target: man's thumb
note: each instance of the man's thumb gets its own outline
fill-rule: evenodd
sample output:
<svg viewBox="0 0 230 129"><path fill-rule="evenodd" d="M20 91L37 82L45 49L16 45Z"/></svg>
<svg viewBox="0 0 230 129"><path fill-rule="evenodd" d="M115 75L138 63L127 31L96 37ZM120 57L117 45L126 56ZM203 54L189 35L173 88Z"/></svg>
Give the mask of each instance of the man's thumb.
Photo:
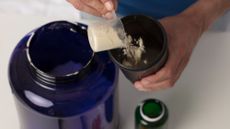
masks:
<svg viewBox="0 0 230 129"><path fill-rule="evenodd" d="M114 5L112 1L113 0L101 0L101 1L104 5L108 11L110 11L114 10Z"/></svg>

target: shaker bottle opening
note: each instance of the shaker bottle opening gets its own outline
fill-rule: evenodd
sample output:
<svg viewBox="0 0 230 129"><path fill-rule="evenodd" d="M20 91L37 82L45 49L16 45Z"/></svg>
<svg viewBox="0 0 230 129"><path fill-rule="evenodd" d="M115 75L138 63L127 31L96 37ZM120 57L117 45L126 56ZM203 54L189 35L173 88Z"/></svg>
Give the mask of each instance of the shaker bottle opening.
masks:
<svg viewBox="0 0 230 129"><path fill-rule="evenodd" d="M131 56L126 54L124 54L124 48L120 48L112 50L110 52L112 59L120 66L125 69L134 70L141 70L146 69L154 65L164 53L167 49L165 37L165 33L162 33L162 28L160 24L149 17L140 15L130 15L132 16L127 16L121 19L124 25L125 32L131 37L132 37L131 41L134 47L139 46L136 48L143 48L139 45L143 43L143 46L144 50L139 52L138 50L133 51L135 52L134 55L132 50L131 52ZM140 59L135 59L140 56Z"/></svg>
<svg viewBox="0 0 230 129"><path fill-rule="evenodd" d="M109 51L110 56L114 63L118 65L119 66L126 77L128 79L132 82L134 82L143 78L158 71L158 70L162 68L167 60L168 54L167 36L165 31L163 27L157 20L153 19L150 17L142 15L132 15L124 17L120 20L122 20L127 37L125 40L125 44L128 44L127 47L115 49Z"/></svg>
<svg viewBox="0 0 230 129"><path fill-rule="evenodd" d="M69 22L63 21L59 21L57 22L53 22L46 25L38 29L35 33L31 35L30 39L27 44L27 56L31 66L38 72L53 77L62 77L74 75L78 74L80 71L89 65L93 58L94 54L86 40L87 40L87 36L86 27L82 27Z"/></svg>

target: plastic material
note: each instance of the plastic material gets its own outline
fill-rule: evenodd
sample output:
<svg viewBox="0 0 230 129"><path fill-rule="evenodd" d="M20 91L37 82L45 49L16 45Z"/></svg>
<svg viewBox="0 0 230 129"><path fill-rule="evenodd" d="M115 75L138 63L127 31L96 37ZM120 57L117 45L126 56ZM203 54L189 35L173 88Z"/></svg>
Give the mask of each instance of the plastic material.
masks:
<svg viewBox="0 0 230 129"><path fill-rule="evenodd" d="M167 129L167 128L168 114L169 116L168 110L165 104L162 102L156 99L148 99L146 100L145 100L137 106L135 113L135 129Z"/></svg>
<svg viewBox="0 0 230 129"><path fill-rule="evenodd" d="M154 73L158 71L164 65L167 60L168 54L168 50L167 37L163 27L162 26L159 22L149 17L141 15L130 15L132 16L127 16L121 19L123 23L125 31L125 32L133 38L136 39L142 38L145 49L145 53L142 56L141 62L134 66L128 66L123 63L123 62L126 58L123 53L123 48L120 48L109 51L110 55L112 59L121 69L126 77L132 82L139 80L144 77ZM132 62L129 63L132 64Z"/></svg>
<svg viewBox="0 0 230 129"><path fill-rule="evenodd" d="M111 61L107 53L94 54L89 45L87 37L87 26L79 23L72 23L65 21L57 21L45 25L27 34L19 43L15 49L10 60L9 67L9 80L15 99L20 121L21 129L117 129L118 124L117 107L117 99L116 90L118 73L117 69Z"/></svg>
<svg viewBox="0 0 230 129"><path fill-rule="evenodd" d="M104 21L90 23L88 28L89 41L90 45L94 52L97 52L109 50L117 48L120 48L124 46L123 40L125 39L126 33L125 33L123 24L119 18L116 18L112 20L102 20Z"/></svg>

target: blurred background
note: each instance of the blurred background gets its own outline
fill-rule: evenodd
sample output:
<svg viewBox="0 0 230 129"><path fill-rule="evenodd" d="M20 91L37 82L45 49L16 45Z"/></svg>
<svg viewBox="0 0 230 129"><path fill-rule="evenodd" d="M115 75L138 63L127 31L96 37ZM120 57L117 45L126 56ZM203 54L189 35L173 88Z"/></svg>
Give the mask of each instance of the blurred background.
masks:
<svg viewBox="0 0 230 129"><path fill-rule="evenodd" d="M0 0L0 13L5 13L10 14L14 13L14 14L33 15L43 16L48 17L53 17L67 19L76 19L80 17L79 12L71 5L65 0Z"/></svg>
<svg viewBox="0 0 230 129"><path fill-rule="evenodd" d="M58 19L71 20L82 20L87 19L85 20L91 19L95 19L96 17L80 12L77 10L70 4L65 0L0 0L0 14L13 14L28 15L32 15L46 17ZM217 31L223 31L230 30L230 12L227 12L224 16L217 20L215 24L210 28L210 30Z"/></svg>
<svg viewBox="0 0 230 129"><path fill-rule="evenodd" d="M85 20L84 22L88 23L87 19L88 20L101 20L101 18L96 17L83 12L81 12L76 9L69 3L65 0L0 0L0 14L5 14L9 15L14 14L26 15L30 15L42 17L49 18L57 20L67 20L74 21Z"/></svg>

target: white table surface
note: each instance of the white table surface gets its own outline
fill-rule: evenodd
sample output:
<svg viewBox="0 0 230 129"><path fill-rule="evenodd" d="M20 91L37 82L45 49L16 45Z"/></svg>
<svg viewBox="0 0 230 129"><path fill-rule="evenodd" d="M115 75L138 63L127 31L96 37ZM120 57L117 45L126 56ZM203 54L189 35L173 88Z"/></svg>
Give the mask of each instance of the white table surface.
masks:
<svg viewBox="0 0 230 129"><path fill-rule="evenodd" d="M146 98L157 98L165 102L170 111L169 129L230 129L230 67L230 34L228 22L227 22L229 18L225 16L210 30L202 36L195 50L187 67L179 80L176 84L174 88L167 90L154 93L145 93L136 91L133 87L132 84L127 81L121 73L120 77L119 88L120 110L120 129L134 129L134 110L137 104L142 100ZM0 14L0 129L19 129L19 124L16 111L7 78L7 69L9 57L15 46L18 42L26 33L35 28L53 19L33 16L27 16L7 14Z"/></svg>

